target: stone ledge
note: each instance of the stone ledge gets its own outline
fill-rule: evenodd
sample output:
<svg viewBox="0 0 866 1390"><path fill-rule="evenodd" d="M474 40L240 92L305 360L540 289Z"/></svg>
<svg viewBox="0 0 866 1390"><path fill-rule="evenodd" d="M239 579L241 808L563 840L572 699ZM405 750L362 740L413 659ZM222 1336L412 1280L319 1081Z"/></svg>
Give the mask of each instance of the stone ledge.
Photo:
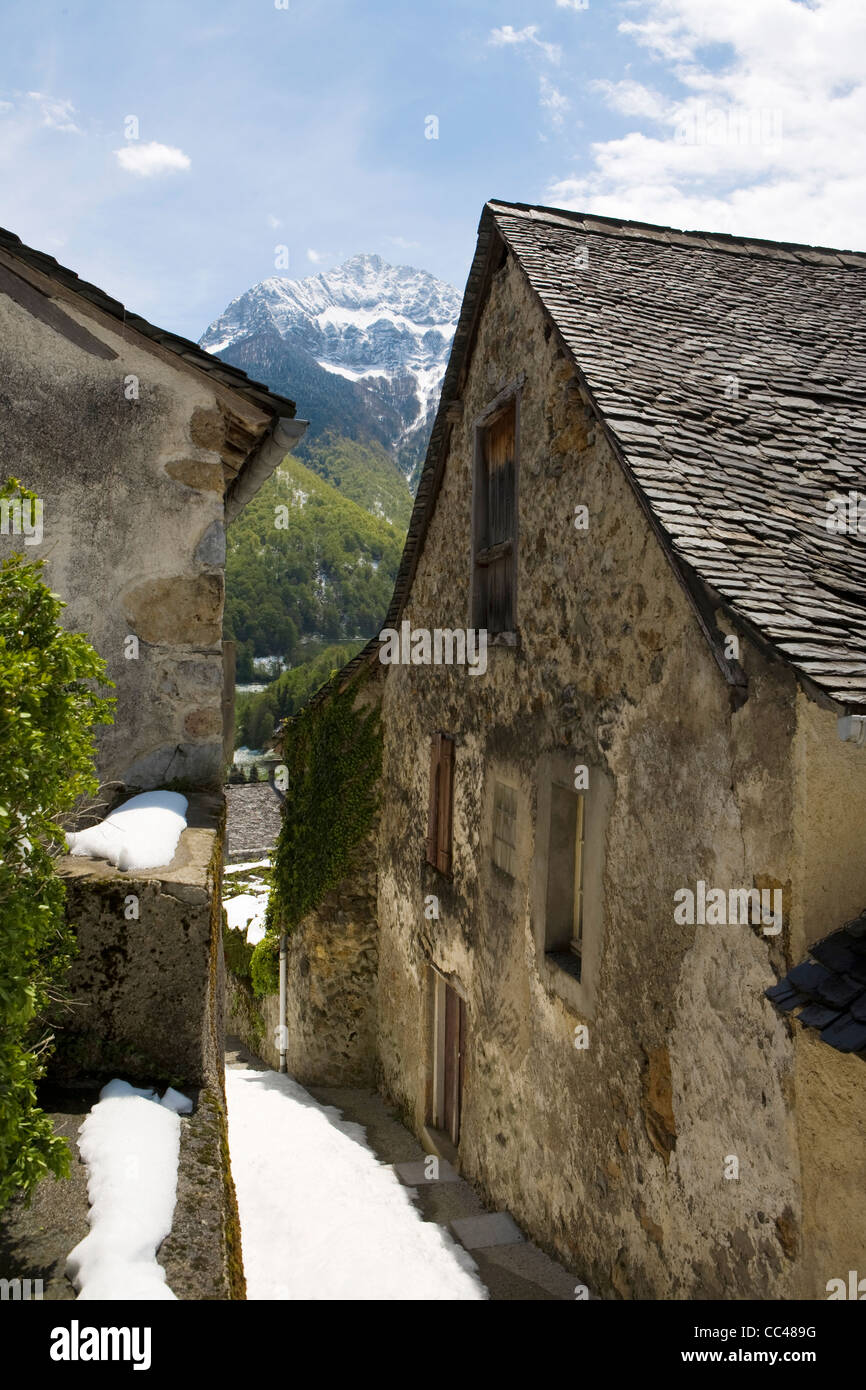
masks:
<svg viewBox="0 0 866 1390"><path fill-rule="evenodd" d="M146 1084L209 1085L219 1090L222 1061L222 997L221 880L225 806L221 797L195 793L189 797L188 823L170 865L149 871L124 873L105 861L67 855L56 866L67 889L67 915L75 931L79 948L67 980L68 1005L55 1016L57 1047L49 1069L52 1079L68 1086L118 1075ZM137 917L126 918L132 896Z"/></svg>

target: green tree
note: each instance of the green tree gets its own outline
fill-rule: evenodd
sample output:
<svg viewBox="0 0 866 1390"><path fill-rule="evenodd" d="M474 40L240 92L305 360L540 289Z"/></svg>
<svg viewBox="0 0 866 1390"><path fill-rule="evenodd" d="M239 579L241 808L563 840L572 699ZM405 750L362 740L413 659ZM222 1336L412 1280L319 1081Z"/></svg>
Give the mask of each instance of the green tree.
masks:
<svg viewBox="0 0 866 1390"><path fill-rule="evenodd" d="M307 646L308 657L306 661L281 673L279 677L260 692L241 692L236 698L236 747L260 747L252 739L251 730L262 727L258 723L260 709L267 709L272 721L266 732L269 737L276 722L295 714L320 687L328 682L361 648L361 642L327 645L323 649L311 643Z"/></svg>
<svg viewBox="0 0 866 1390"><path fill-rule="evenodd" d="M44 1173L66 1174L70 1153L65 1140L54 1136L50 1120L37 1106L36 1087L52 1042L46 1014L62 985L74 942L64 915L65 888L53 869L52 847L63 843L56 816L71 809L81 796L98 790L93 768L93 731L97 724L111 722L113 701L97 695L91 683L107 684L104 663L81 634L67 632L58 621L63 604L41 579L42 565L16 553L0 564L0 1209L18 1189L29 1195ZM0 489L0 498L36 499L12 479Z"/></svg>

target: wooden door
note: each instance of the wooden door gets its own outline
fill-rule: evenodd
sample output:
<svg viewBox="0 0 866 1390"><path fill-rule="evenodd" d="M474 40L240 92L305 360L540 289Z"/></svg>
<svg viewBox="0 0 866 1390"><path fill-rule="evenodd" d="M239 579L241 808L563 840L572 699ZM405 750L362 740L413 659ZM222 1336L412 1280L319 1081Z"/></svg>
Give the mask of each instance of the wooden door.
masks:
<svg viewBox="0 0 866 1390"><path fill-rule="evenodd" d="M444 1073L444 1127L455 1145L459 1142L464 1070L464 1060L466 1025L466 1014L464 1001L451 986L443 981L445 1001L443 1065Z"/></svg>

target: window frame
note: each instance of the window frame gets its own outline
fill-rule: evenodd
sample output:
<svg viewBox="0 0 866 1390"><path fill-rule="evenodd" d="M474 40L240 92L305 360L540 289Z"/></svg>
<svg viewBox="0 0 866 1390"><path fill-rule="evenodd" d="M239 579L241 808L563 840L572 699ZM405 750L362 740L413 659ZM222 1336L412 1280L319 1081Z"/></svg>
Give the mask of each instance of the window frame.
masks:
<svg viewBox="0 0 866 1390"><path fill-rule="evenodd" d="M520 795L517 787L494 771L492 779L493 783L492 792L490 850L491 863L495 869L512 880L517 879L518 867L519 841L518 835L520 806ZM500 788L510 794L514 802L514 843L510 844L497 834L496 816L497 812L497 793ZM497 841L506 845L510 851L512 866L507 870L496 858L496 849Z"/></svg>
<svg viewBox="0 0 866 1390"><path fill-rule="evenodd" d="M613 801L614 785L610 775L602 765L589 762L585 754L546 753L538 762L535 837L531 907L533 935L538 973L547 988L562 999L574 1012L590 1018L594 1011L603 942L605 916L604 883L607 829ZM551 849L550 831L552 791L554 785L572 789L575 796L583 799L583 831L581 925L579 971L569 964L569 953L561 948L548 949L549 934L547 917L548 883ZM582 764L588 767L588 788L574 789L574 767Z"/></svg>
<svg viewBox="0 0 866 1390"><path fill-rule="evenodd" d="M519 627L518 612L519 502L521 397L526 377L523 373L503 388L473 420L473 436L470 593L469 600L469 627L488 631L488 644L517 646ZM498 418L512 408L514 415L514 484L512 533L509 539L492 547L482 545L481 524L485 512L481 502L486 502L486 463L484 449L487 434ZM511 581L510 590L511 628L494 633L488 626L489 611L483 614L479 612L482 599L481 572L497 550L511 555Z"/></svg>

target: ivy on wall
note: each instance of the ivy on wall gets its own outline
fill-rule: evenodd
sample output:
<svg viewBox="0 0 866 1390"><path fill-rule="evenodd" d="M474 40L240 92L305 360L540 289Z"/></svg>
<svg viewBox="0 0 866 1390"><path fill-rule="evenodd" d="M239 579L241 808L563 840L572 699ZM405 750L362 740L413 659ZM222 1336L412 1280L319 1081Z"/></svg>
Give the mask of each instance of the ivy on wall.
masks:
<svg viewBox="0 0 866 1390"><path fill-rule="evenodd" d="M358 849L371 827L377 810L382 757L382 737L378 707L356 708L359 685L357 676L344 690L331 695L316 706L308 706L289 722L284 737L283 757L288 771L288 783L273 867L273 887L268 908L265 938L256 946L251 963L252 984L256 994L274 992L278 987L277 939L281 931L291 932L352 870Z"/></svg>
<svg viewBox="0 0 866 1390"><path fill-rule="evenodd" d="M279 986L279 941L277 936L267 934L253 949L249 972L253 994L258 997L278 992Z"/></svg>
<svg viewBox="0 0 866 1390"><path fill-rule="evenodd" d="M254 948L247 943L246 932L223 925L224 960L226 969L239 978L249 979L251 972L251 960Z"/></svg>

